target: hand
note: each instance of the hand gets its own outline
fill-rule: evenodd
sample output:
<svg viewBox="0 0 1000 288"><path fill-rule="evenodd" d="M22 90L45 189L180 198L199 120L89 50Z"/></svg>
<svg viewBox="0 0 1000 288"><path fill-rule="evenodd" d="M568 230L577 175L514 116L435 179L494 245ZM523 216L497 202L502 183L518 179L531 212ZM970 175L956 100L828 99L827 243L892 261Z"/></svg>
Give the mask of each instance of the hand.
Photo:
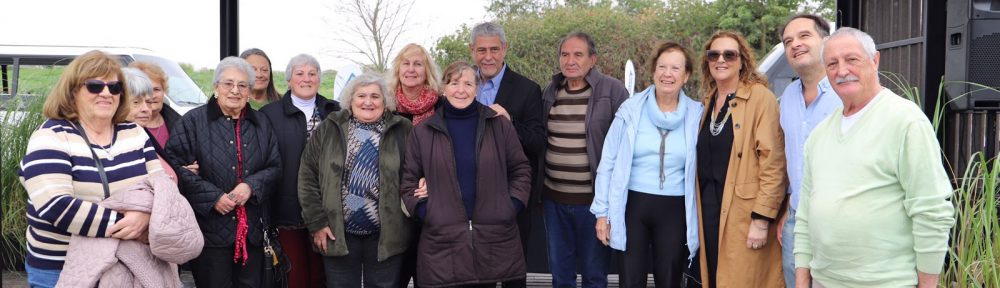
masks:
<svg viewBox="0 0 1000 288"><path fill-rule="evenodd" d="M427 189L426 184L426 179L424 178L420 178L418 182L418 186L415 190L413 195L419 199L422 199L428 197Z"/></svg>
<svg viewBox="0 0 1000 288"><path fill-rule="evenodd" d="M797 288L810 288L812 283L811 275L810 273L810 269L806 268L795 268L796 281L795 286Z"/></svg>
<svg viewBox="0 0 1000 288"><path fill-rule="evenodd" d="M230 199L233 200L236 206L244 205L250 197L252 193L252 191L249 185L245 183L239 183L234 189L227 194L231 195L235 195Z"/></svg>
<svg viewBox="0 0 1000 288"><path fill-rule="evenodd" d="M136 211L118 211L124 214L123 218L109 228L108 232L111 237L124 240L131 240L138 239L143 233L147 232L149 222L150 214L148 213Z"/></svg>
<svg viewBox="0 0 1000 288"><path fill-rule="evenodd" d="M608 246L610 238L610 226L607 217L601 217L597 218L595 227L596 231L596 237L601 241L603 245Z"/></svg>
<svg viewBox="0 0 1000 288"><path fill-rule="evenodd" d="M199 173L199 169L200 167L197 161L196 161L191 164L182 167L190 171L195 174L197 174Z"/></svg>
<svg viewBox="0 0 1000 288"><path fill-rule="evenodd" d="M498 104L495 103L489 106L489 107L494 110L497 114L506 118L511 121L512 121L511 117L505 108Z"/></svg>
<svg viewBox="0 0 1000 288"><path fill-rule="evenodd" d="M780 246L783 246L782 237L784 226L790 213L790 210L786 210L786 214L785 212L782 217L777 224L776 229L776 238Z"/></svg>
<svg viewBox="0 0 1000 288"><path fill-rule="evenodd" d="M317 231L312 234L313 238L313 244L320 250L324 253L326 253L328 247L327 243L327 239L331 240L336 240L329 226L324 228Z"/></svg>
<svg viewBox="0 0 1000 288"><path fill-rule="evenodd" d="M931 274L920 272L918 270L918 283L917 288L932 288L936 287L936 286L939 281L939 274Z"/></svg>
<svg viewBox="0 0 1000 288"><path fill-rule="evenodd" d="M756 250L762 248L766 245L767 239L768 224L766 220L756 219L751 221L750 225L746 244L747 248Z"/></svg>
<svg viewBox="0 0 1000 288"><path fill-rule="evenodd" d="M236 207L236 203L231 198L230 194L223 194L213 207L219 213L223 215L227 214L231 211Z"/></svg>

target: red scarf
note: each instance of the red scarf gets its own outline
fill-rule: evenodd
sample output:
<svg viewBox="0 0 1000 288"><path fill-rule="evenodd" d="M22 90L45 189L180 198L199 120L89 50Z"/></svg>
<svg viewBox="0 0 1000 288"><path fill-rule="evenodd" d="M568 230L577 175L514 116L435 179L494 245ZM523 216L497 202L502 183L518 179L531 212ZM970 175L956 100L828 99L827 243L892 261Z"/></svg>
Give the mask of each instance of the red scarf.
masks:
<svg viewBox="0 0 1000 288"><path fill-rule="evenodd" d="M434 114L434 107L438 100L438 94L433 90L426 86L423 87L417 99L413 100L408 99L404 94L401 85L396 92L396 96L398 104L397 111L401 113L412 114L413 116L412 123L415 125L430 117Z"/></svg>
<svg viewBox="0 0 1000 288"><path fill-rule="evenodd" d="M237 226L235 241L234 263L238 263L239 258L243 259L243 266L245 266L248 258L246 239L248 232L248 227L246 209L245 205L239 205L236 210ZM235 129L237 153L237 179L238 183L243 183L243 157L240 128L241 123L245 115L244 111L240 112L240 116L236 121Z"/></svg>

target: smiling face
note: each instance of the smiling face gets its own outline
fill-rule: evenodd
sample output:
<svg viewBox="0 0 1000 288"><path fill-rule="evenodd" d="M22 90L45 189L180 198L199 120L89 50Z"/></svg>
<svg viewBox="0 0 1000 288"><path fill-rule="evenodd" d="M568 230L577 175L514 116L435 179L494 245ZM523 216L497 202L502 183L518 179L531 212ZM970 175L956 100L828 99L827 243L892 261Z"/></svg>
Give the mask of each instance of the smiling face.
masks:
<svg viewBox="0 0 1000 288"><path fill-rule="evenodd" d="M376 121L381 118L385 109L383 94L379 85L373 84L358 87L352 95L351 100L351 114L359 121L368 123Z"/></svg>
<svg viewBox="0 0 1000 288"><path fill-rule="evenodd" d="M498 74L504 63L506 53L507 45L501 42L500 36L478 36L470 46L475 64L479 67L481 75L484 79L491 79Z"/></svg>
<svg viewBox="0 0 1000 288"><path fill-rule="evenodd" d="M428 65L421 53L412 53L402 59L399 66L398 77L401 86L405 88L414 88L428 84L427 83L427 70L426 65Z"/></svg>
<svg viewBox="0 0 1000 288"><path fill-rule="evenodd" d="M798 18L788 23L782 36L782 40L785 48L785 55L787 60L794 70L799 71L813 67L817 67L822 64L819 53L822 47L823 38L816 29L816 24L813 19L805 18Z"/></svg>
<svg viewBox="0 0 1000 288"><path fill-rule="evenodd" d="M249 55L245 60L252 66L255 71L255 76L253 89L256 91L262 91L266 89L270 80L271 74L271 68L268 63L267 59L262 56L258 55Z"/></svg>
<svg viewBox="0 0 1000 288"><path fill-rule="evenodd" d="M849 36L828 38L823 51L823 60L828 78L832 87L841 98L848 99L861 99L865 97L874 97L881 89L878 78L879 53L876 52L874 58L868 56L859 40Z"/></svg>
<svg viewBox="0 0 1000 288"><path fill-rule="evenodd" d="M249 96L249 83L248 75L236 68L229 68L220 73L219 82L215 84L215 93L221 109L229 116L237 116L240 111L244 108L247 103Z"/></svg>
<svg viewBox="0 0 1000 288"><path fill-rule="evenodd" d="M288 86L292 93L302 99L308 100L314 98L316 95L320 85L319 71L311 65L301 65L293 68L291 77L288 82Z"/></svg>
<svg viewBox="0 0 1000 288"><path fill-rule="evenodd" d="M560 58L559 56L560 69L564 77L571 79L580 79L586 76L594 65L596 61L596 55L590 54L587 42L584 40L576 37L572 37L565 40L560 49Z"/></svg>
<svg viewBox="0 0 1000 288"><path fill-rule="evenodd" d="M723 52L736 51L737 58L727 62L725 55L721 55L716 59L707 59L710 73L713 79L717 82L727 81L735 78L739 79L739 74L742 67L742 63L739 51L739 43L735 39L728 37L719 37L714 40L710 47L710 51L717 51L723 54L727 54Z"/></svg>
<svg viewBox="0 0 1000 288"><path fill-rule="evenodd" d="M474 72L470 69L464 69L455 75L451 75L451 78L448 83L445 83L444 90L444 94L451 105L456 108L463 109L471 105L474 100L475 102L477 86Z"/></svg>
<svg viewBox="0 0 1000 288"><path fill-rule="evenodd" d="M676 50L667 50L659 55L656 61L653 78L654 84L656 88L657 95L669 95L674 96L678 95L690 76L690 72L686 68L686 58L683 52Z"/></svg>
<svg viewBox="0 0 1000 288"><path fill-rule="evenodd" d="M119 106L122 93L112 94L108 91L111 90L106 86L98 93L92 93L87 89L85 85L80 85L76 92L74 99L75 108L81 120L91 121L96 120L102 120L111 121L113 118ZM86 79L89 80L95 80L107 83L119 81L117 76L113 75L111 76Z"/></svg>

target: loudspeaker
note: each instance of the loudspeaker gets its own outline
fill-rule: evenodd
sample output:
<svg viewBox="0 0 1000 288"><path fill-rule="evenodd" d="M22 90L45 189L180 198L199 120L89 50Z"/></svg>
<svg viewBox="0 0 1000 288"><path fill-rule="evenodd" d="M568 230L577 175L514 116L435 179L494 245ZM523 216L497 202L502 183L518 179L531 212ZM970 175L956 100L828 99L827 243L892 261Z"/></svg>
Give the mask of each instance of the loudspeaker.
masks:
<svg viewBox="0 0 1000 288"><path fill-rule="evenodd" d="M995 88L1000 89L1000 0L948 0L947 13L947 42L945 72L945 80L976 83ZM949 101L967 93L963 98L951 102L951 108L957 110L988 109L1000 109L1000 92L985 90L976 85L950 83L945 86Z"/></svg>

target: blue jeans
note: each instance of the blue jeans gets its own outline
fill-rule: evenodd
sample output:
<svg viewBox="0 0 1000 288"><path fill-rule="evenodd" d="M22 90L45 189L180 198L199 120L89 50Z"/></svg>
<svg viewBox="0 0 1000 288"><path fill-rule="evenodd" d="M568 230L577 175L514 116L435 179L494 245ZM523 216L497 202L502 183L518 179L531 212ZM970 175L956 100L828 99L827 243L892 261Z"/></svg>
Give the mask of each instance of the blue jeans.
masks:
<svg viewBox="0 0 1000 288"><path fill-rule="evenodd" d="M46 288L55 287L59 279L61 270L53 270L36 268L25 263L25 268L27 276L27 281L30 288Z"/></svg>
<svg viewBox="0 0 1000 288"><path fill-rule="evenodd" d="M544 200L544 224L547 236L548 262L552 278L553 287L576 287L576 269L577 260L581 261L582 287L607 287L607 276L609 268L610 250L597 240L595 227L596 217L589 210L589 205L576 205L556 203L550 200Z"/></svg>
<svg viewBox="0 0 1000 288"><path fill-rule="evenodd" d="M782 260L783 272L786 285L787 288L795 288L795 268L793 251L794 245L795 211L791 209L788 212L788 216L783 228L781 237L782 243Z"/></svg>

